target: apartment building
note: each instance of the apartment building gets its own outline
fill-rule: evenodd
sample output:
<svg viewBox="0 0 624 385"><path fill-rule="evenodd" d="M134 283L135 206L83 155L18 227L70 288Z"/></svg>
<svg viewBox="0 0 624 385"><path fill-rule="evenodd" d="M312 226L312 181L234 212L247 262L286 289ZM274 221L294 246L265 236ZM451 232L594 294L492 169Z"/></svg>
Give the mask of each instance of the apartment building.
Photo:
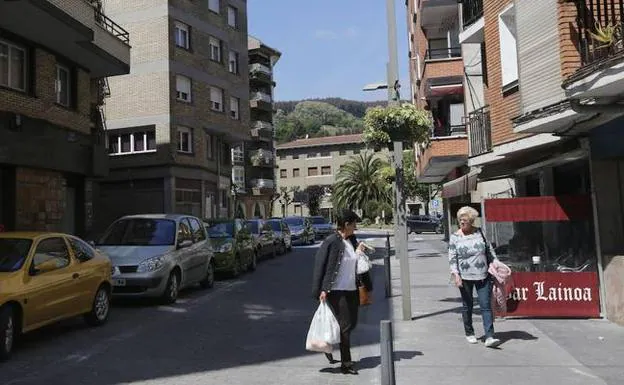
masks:
<svg viewBox="0 0 624 385"><path fill-rule="evenodd" d="M468 171L467 163L469 152L465 119L465 86L471 84L464 76L464 65L459 37L461 24L460 19L460 9L456 1L446 0L407 0L407 19L409 38L409 63L412 100L416 106L431 111L433 120L429 142L415 144L417 180L422 183L436 185L450 182L455 186ZM447 187L442 192L444 212L452 202L463 202L471 200L462 191L456 192Z"/></svg>
<svg viewBox="0 0 624 385"><path fill-rule="evenodd" d="M472 169L458 188L472 195L472 202L481 203L487 230L493 242L506 248L505 254L514 255L515 263L531 265L530 255L536 257L547 284L583 286L591 290L591 304L582 309L577 303L568 303L565 311L552 307L541 315L605 316L624 325L624 289L620 278L624 270L624 244L621 236L624 226L621 218L624 206L621 200L622 176L619 169L624 151L621 129L624 112L619 91L624 83L624 48L621 39L622 1L584 0L569 2L554 0L513 1L505 0L462 0L461 5L462 29L459 35L466 71L466 83L470 79L473 104L467 105L469 144L468 166ZM573 284L564 282L569 276L557 274L562 271L575 272ZM603 32L615 27L616 33ZM481 74L467 72L476 68Z"/></svg>
<svg viewBox="0 0 624 385"><path fill-rule="evenodd" d="M93 201L97 191L98 178L105 176L108 170L104 139L105 122L100 109L108 92L106 77L128 74L130 66L130 34L103 12L100 1L65 0L26 1L0 1L0 231L22 230L41 231L61 231L86 236L101 213L94 209Z"/></svg>
<svg viewBox="0 0 624 385"><path fill-rule="evenodd" d="M130 74L109 80L112 96L107 102L107 142L110 159L110 173L101 186L99 207L108 214L102 226L124 214L153 212L184 213L206 218L231 216L232 180L231 144L247 140L249 136L249 77L247 69L247 10L245 0L215 0L197 1L175 0L143 0L137 1L107 0L105 9L134 36L132 55L133 66Z"/></svg>
<svg viewBox="0 0 624 385"><path fill-rule="evenodd" d="M302 139L278 145L276 149L277 157L277 168L279 173L277 181L277 192L284 188L291 192L294 187L301 194L310 186L323 186L327 192L321 203L321 213L326 217L330 218L333 207L331 201L330 188L334 183L341 166L349 162L353 156L372 150L368 149L361 134L347 135ZM295 201L286 207L278 202L273 209L273 215L279 216L296 215L308 216L309 212L300 194L290 194ZM378 152L378 156L388 161L389 151L385 148Z"/></svg>
<svg viewBox="0 0 624 385"><path fill-rule="evenodd" d="M235 195L237 215L244 217L258 217L265 218L270 216L275 198L275 171L276 167L273 119L273 90L276 85L273 75L273 68L281 57L281 53L275 49L268 46L254 36L249 36L248 41L250 104L250 134L251 140L237 145L232 149L232 179L235 186Z"/></svg>

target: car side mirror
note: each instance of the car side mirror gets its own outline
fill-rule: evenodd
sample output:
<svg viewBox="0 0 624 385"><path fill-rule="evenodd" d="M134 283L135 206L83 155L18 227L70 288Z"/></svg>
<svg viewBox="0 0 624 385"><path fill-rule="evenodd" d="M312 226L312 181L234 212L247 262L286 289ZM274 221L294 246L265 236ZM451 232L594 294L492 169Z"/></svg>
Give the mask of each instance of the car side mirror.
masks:
<svg viewBox="0 0 624 385"><path fill-rule="evenodd" d="M192 246L193 242L192 240L185 239L178 242L178 249L186 248Z"/></svg>

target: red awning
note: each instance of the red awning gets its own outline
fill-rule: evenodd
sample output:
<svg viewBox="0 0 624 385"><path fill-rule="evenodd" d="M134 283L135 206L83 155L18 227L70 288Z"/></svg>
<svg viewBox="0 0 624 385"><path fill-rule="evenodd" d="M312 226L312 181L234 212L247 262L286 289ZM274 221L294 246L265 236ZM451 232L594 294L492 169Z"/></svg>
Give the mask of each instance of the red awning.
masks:
<svg viewBox="0 0 624 385"><path fill-rule="evenodd" d="M454 95L463 95L464 93L462 84L455 84L453 85L431 86L428 94L429 97L438 97Z"/></svg>
<svg viewBox="0 0 624 385"><path fill-rule="evenodd" d="M585 220L592 218L592 209L591 200L589 195L575 195L571 196L556 196L526 197L502 199L488 199L484 200L484 204L485 218L487 222L523 222L556 221Z"/></svg>
<svg viewBox="0 0 624 385"><path fill-rule="evenodd" d="M441 194L443 198L450 198L458 196L468 195L471 191L475 191L477 186L477 178L481 170L482 169L475 169L469 173L446 183L443 185L442 194Z"/></svg>

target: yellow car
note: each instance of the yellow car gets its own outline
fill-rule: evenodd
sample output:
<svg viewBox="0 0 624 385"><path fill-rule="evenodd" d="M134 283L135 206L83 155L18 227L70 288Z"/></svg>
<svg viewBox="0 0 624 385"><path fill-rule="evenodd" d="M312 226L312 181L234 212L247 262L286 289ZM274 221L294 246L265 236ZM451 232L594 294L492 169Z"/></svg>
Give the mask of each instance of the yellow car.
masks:
<svg viewBox="0 0 624 385"><path fill-rule="evenodd" d="M107 321L110 308L112 267L109 258L79 238L66 234L46 233L9 232L0 234L0 360L8 359L13 349L15 339L21 333L25 333L57 321L79 315L84 315L86 321L93 326L101 325Z"/></svg>

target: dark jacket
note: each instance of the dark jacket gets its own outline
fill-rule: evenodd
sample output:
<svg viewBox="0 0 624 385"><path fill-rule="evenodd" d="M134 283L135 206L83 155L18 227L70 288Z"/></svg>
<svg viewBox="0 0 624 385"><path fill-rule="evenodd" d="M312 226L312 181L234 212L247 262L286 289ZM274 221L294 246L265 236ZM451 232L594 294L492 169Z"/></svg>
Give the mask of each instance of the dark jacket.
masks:
<svg viewBox="0 0 624 385"><path fill-rule="evenodd" d="M338 273L345 249L342 237L337 232L327 237L322 243L315 256L315 262L313 276L312 292L313 298L317 299L322 291L330 292ZM372 291L372 284L369 273L356 275L357 286L364 285L370 291ZM348 238L357 248L357 241L354 235Z"/></svg>

